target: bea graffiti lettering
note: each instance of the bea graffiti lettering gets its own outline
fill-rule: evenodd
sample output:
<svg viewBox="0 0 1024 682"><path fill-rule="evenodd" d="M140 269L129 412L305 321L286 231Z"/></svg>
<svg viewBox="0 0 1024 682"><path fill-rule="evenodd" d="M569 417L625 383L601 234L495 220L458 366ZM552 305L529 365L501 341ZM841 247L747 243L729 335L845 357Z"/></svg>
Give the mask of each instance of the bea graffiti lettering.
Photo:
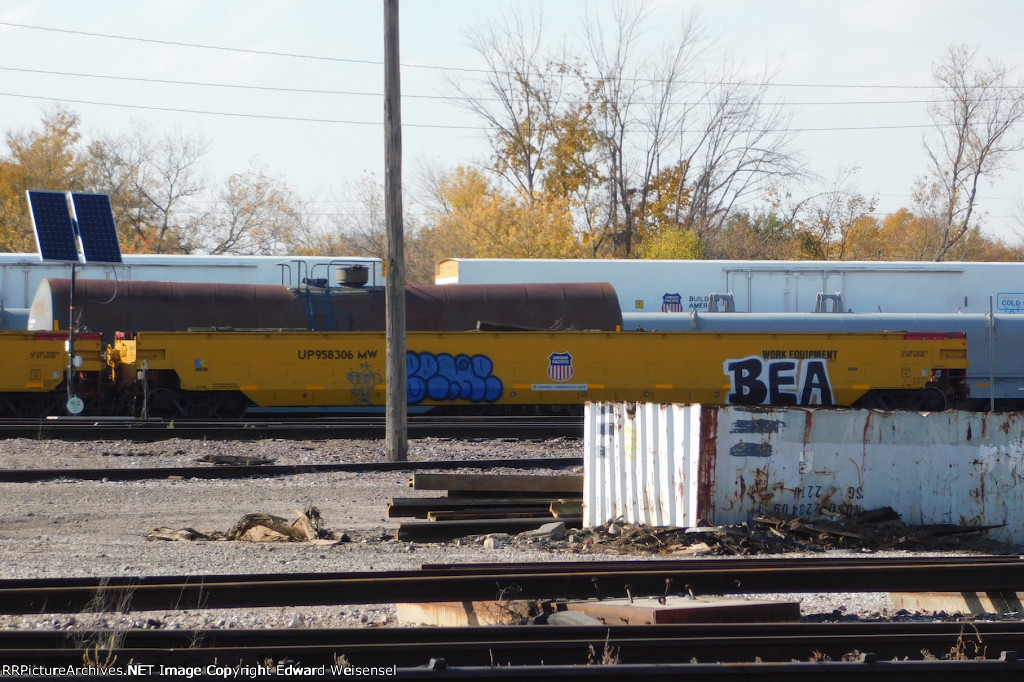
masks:
<svg viewBox="0 0 1024 682"><path fill-rule="evenodd" d="M745 358L724 361L724 372L730 379L730 392L727 398L728 404L743 405L767 405L834 406L834 398L826 362L822 359L787 360L766 360L758 356L750 356Z"/></svg>
<svg viewBox="0 0 1024 682"><path fill-rule="evenodd" d="M407 351L407 399L409 404L417 404L428 398L435 401L450 400L465 400L475 402L492 402L501 397L503 390L502 380L492 374L493 362L489 357L482 355L469 356L464 354L453 356L451 354Z"/></svg>

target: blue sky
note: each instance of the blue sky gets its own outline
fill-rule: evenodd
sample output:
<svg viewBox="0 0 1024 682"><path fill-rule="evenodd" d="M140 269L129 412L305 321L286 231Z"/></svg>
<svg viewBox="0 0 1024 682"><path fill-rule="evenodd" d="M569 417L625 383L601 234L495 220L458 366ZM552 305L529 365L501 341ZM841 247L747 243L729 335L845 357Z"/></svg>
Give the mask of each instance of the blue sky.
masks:
<svg viewBox="0 0 1024 682"><path fill-rule="evenodd" d="M81 115L87 136L127 132L135 120L159 134L177 131L203 134L211 143L205 162L213 182L258 162L302 192L325 199L325 210L345 210L329 202L365 173L383 173L383 3L351 0L30 0L0 0L0 132L37 126L44 106L59 99ZM715 40L713 57L729 53L756 74L767 60L778 67L771 96L783 98L795 108L796 145L812 170L831 178L840 167L859 166L856 183L862 193L878 197L880 213L908 204L912 181L926 170L922 139L931 124L922 100L931 96L931 66L953 42L979 47L982 55L1004 62L1024 80L1023 3L1012 0L983 0L968 4L946 0L771 0L663 1L652 3L656 27L649 36L652 46L668 40L683 13L699 5L702 25ZM449 167L484 158L488 149L481 123L445 99L444 75L468 78L483 64L469 48L466 31L505 12L543 7L545 32L553 42L577 36L585 13L606 11L610 3L600 0L521 1L405 0L400 6L405 167L407 180L423 162ZM1015 242L1024 234L1024 151L996 184L981 188L986 231Z"/></svg>

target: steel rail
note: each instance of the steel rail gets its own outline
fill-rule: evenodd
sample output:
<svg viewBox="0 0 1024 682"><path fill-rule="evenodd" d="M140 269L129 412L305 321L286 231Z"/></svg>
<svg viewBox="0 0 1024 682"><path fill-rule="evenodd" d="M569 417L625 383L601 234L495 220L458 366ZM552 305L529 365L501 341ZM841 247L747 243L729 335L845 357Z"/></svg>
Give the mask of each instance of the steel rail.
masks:
<svg viewBox="0 0 1024 682"><path fill-rule="evenodd" d="M937 679L973 682L983 678L986 682L1019 681L1024 670L1024 663L1015 659L1004 661L880 661L869 655L867 661L850 662L732 664L663 664L499 667L449 667L438 661L429 666L384 671L377 679L488 681L499 680L529 680L533 682L559 682L566 679L598 680L603 679L639 680L656 679L672 680L677 679L712 680L716 682L785 682L795 679L821 680L823 676L840 680L907 681L933 682ZM233 675L233 667L220 665L211 674L197 673L191 680L223 680ZM283 665L281 674L296 676L305 675L307 679L346 674L342 672L333 673L331 669L289 673ZM110 674L74 677L82 682L110 682Z"/></svg>
<svg viewBox="0 0 1024 682"><path fill-rule="evenodd" d="M174 648L110 646L110 634L72 648L0 649L0 665L15 666L45 662L50 665L79 666L88 651L143 665L205 667L228 661L233 665L257 666L267 661L289 660L302 667L329 666L342 656L354 665L409 668L426 665L431 659L443 658L448 666L471 667L586 666L607 651L621 665L779 664L800 660L853 660L867 650L877 658L925 662L924 650L938 658L957 648L957 636L952 632L943 637L855 637L838 639L814 635L800 640L767 636L761 639L723 637L716 641L667 638L647 639L641 631L630 637L612 637L602 633L603 628L594 628L590 636L579 638L484 639L467 641L457 637L441 642L408 642L398 643L380 642L348 643L343 638L329 644L267 644L251 646L204 646L202 642ZM995 637L981 645L981 652L970 648L962 655L991 662L999 657L1013 658L1024 638L1018 637Z"/></svg>
<svg viewBox="0 0 1024 682"><path fill-rule="evenodd" d="M793 559L788 565L762 568L737 565L715 566L710 562L673 569L662 567L645 568L642 561L620 570L583 570L571 573L514 572L493 574L435 575L418 571L353 573L341 578L295 579L286 575L276 580L241 577L236 581L213 582L196 575L187 582L155 584L144 580L135 585L61 586L0 588L0 613L77 612L85 610L90 603L123 604L130 610L196 609L213 608L518 599L597 598L673 594L690 590L701 595L711 594L894 591L1014 591L1024 583L1024 562L959 562L948 566L927 562L901 565L898 571L884 564L873 566L817 565Z"/></svg>
<svg viewBox="0 0 1024 682"><path fill-rule="evenodd" d="M331 664L339 654L360 665L421 665L432 658L444 657L451 666L492 665L586 664L596 650L610 649L622 663L738 662L808 660L841 660L855 652L871 651L880 658L922 660L926 652L940 658L959 648L969 657L994 658L1002 651L1020 651L1024 643L1023 623L935 623L762 623L613 626L492 626L451 628L362 628L319 630L229 630L11 631L0 633L0 664L22 665L41 660L68 664L82 660L83 652L101 642L117 641L111 652L120 659L149 663L203 665L229 660L252 665L269 659L301 661L305 665Z"/></svg>
<svg viewBox="0 0 1024 682"><path fill-rule="evenodd" d="M521 563L517 562L476 564L470 563L430 563L421 565L421 571L433 574L498 574L511 572L522 573L569 573L598 570L614 571L633 566L640 562L646 570L668 569L674 570L687 566L707 566L708 562L721 562L728 565L735 562L745 567L765 569L780 566L790 566L793 561L813 563L817 567L831 565L849 566L886 566L898 570L901 566L930 564L952 566L962 563L972 565L981 563L1018 564L1024 567L1024 557L1017 554L954 556L887 557L869 556L850 556L838 557L825 555L778 557L709 557L701 559L683 559L635 558L628 560L545 562Z"/></svg>
<svg viewBox="0 0 1024 682"><path fill-rule="evenodd" d="M498 680L519 679L535 682L559 682L566 679L686 679L747 682L751 680L781 682L797 679L821 680L825 675L829 679L887 681L921 680L925 682L940 679L975 681L979 679L988 681L1019 680L1024 668L1024 663L1011 654L1004 660L957 661L881 661L871 654L856 662L831 662L703 664L642 664L567 666L485 667L451 667L434 662L434 667L399 669L396 675L403 679L418 679Z"/></svg>
<svg viewBox="0 0 1024 682"><path fill-rule="evenodd" d="M1017 565L1024 567L1024 559L1016 555L981 555L954 557L942 556L920 557L874 557L854 556L848 557L738 558L732 557L697 559L635 559L599 561L434 564L423 564L420 569L388 572L326 572L188 575L33 578L16 578L0 579L0 590L51 587L77 587L95 589L106 586L152 586L194 583L209 585L219 583L299 581L329 581L378 576L382 578L402 577L469 576L517 574L549 574L589 572L615 573L627 571L655 572L696 570L718 572L742 569L763 571L778 568L838 566L853 569L901 570L905 566L973 567L979 563Z"/></svg>
<svg viewBox="0 0 1024 682"><path fill-rule="evenodd" d="M73 441L112 438L149 442L174 438L224 440L254 440L268 438L381 438L386 430L383 416L369 415L360 417L259 420L138 419L111 417L57 417L38 419L0 419L0 438L45 438ZM492 417L486 416L464 417L423 417L413 415L407 423L409 438L439 437L462 438L488 438L521 436L527 431L532 438L581 437L583 432L583 418L567 416L557 417L535 416Z"/></svg>
<svg viewBox="0 0 1024 682"><path fill-rule="evenodd" d="M215 465L179 467L99 468L80 469L72 468L44 469L0 469L0 482L32 482L59 479L125 481L163 479L172 476L202 479L231 479L264 476L280 476L315 473L407 471L502 467L517 468L557 468L583 466L583 457L545 457L540 458L375 462L321 463L285 465Z"/></svg>

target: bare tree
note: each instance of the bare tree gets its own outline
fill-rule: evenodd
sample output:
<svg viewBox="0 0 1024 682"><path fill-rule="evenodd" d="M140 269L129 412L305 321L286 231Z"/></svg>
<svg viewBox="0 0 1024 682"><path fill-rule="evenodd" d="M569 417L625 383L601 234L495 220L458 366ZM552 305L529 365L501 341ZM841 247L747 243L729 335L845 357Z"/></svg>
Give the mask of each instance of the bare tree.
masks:
<svg viewBox="0 0 1024 682"><path fill-rule="evenodd" d="M849 258L849 252L855 245L856 230L863 220L870 217L876 206L876 200L864 196L855 189L853 180L859 169L855 167L840 167L830 187L819 193L808 197L791 208L791 222L797 225L808 236L805 245L811 257L823 260L843 260Z"/></svg>
<svg viewBox="0 0 1024 682"><path fill-rule="evenodd" d="M154 253L195 251L202 242L201 228L206 216L190 201L200 196L206 188L200 161L208 147L208 142L199 135L185 135L178 131L156 139L145 127L137 124L130 135L109 137L96 140L88 149L97 167L96 189L115 195L115 208L120 209L119 222L128 230L135 249Z"/></svg>
<svg viewBox="0 0 1024 682"><path fill-rule="evenodd" d="M792 148L793 133L789 130L792 114L782 101L768 102L767 92L772 76L767 67L756 77L744 76L727 60L720 71L710 79L699 99L705 106L693 109L681 125L680 154L685 171L680 188L689 190L688 201L684 207L680 201L678 219L680 223L694 229L703 238L721 226L737 204L762 196L771 184L776 184L783 180L809 177Z"/></svg>
<svg viewBox="0 0 1024 682"><path fill-rule="evenodd" d="M618 3L614 7L611 29L594 19L588 20L585 31L588 50L599 75L590 90L596 101L605 162L604 176L607 182L605 232L612 240L612 252L629 258L637 238L637 216L644 214L652 187L651 180L659 171L659 165L691 109L690 105L680 104L684 76L692 71L696 58L704 48L695 13L684 17L677 33L676 43L664 49L658 59L649 61L636 54L643 41L648 10L645 4ZM594 240L595 252L602 247L603 236Z"/></svg>
<svg viewBox="0 0 1024 682"><path fill-rule="evenodd" d="M928 107L936 129L934 139L924 143L931 168L915 193L921 208L932 214L938 222L941 236L935 260L944 260L958 242L971 233L979 191L979 182L984 177L997 175L1006 165L1009 155L1024 148L1024 138L1015 133L1016 126L1024 116L1024 85L1009 83L1010 75L1006 67L990 60L983 66L977 65L977 50L962 45L949 47L943 60L933 66L933 77L941 92L939 99Z"/></svg>
<svg viewBox="0 0 1024 682"><path fill-rule="evenodd" d="M258 255L282 255L295 241L295 236L301 229L302 217L295 194L283 180L270 176L264 169L254 166L246 172L231 175L219 192L213 213L210 217L208 228L203 232L204 249L212 254Z"/></svg>
<svg viewBox="0 0 1024 682"><path fill-rule="evenodd" d="M370 256L383 259L387 251L387 237L384 210L384 189L380 180L372 175L365 175L351 187L343 204L350 207L332 217L331 221L338 233L345 235L345 241L353 250L353 255Z"/></svg>
<svg viewBox="0 0 1024 682"><path fill-rule="evenodd" d="M683 16L671 42L654 51L648 49L649 14L646 3L617 2L606 22L588 16L583 33L585 63L568 59L565 45L549 58L539 53L541 23L516 19L474 34L474 44L490 69L483 92L471 93L467 83L458 84L462 102L494 129L495 169L501 177L533 198L558 196L567 200L579 234L592 254L630 257L646 235L662 226L651 218L650 202L664 198L666 188L656 181L669 169L679 169L673 227L693 228L701 238L721 225L735 203L754 198L771 181L801 174L801 167L789 147L788 117L782 104L767 104L768 74L745 80L726 70L709 81L697 73L708 46L695 13Z"/></svg>
<svg viewBox="0 0 1024 682"><path fill-rule="evenodd" d="M345 255L374 257L384 259L387 252L387 237L384 207L384 187L380 178L368 173L354 184L338 203L347 207L329 218L330 231L339 243L344 244L347 250ZM406 275L408 283L426 283L432 280L434 263L430 254L421 249L419 221L415 215L417 204L413 201L404 202L403 228L406 258Z"/></svg>
<svg viewBox="0 0 1024 682"><path fill-rule="evenodd" d="M472 31L469 36L471 46L484 61L489 71L482 82L482 93L469 90L480 82L449 78L450 87L458 94L457 102L484 120L492 131L493 171L531 198L540 187L544 162L551 146L557 144L557 132L553 123L562 105L570 75L564 51L550 58L541 55L542 14L526 17L516 14Z"/></svg>

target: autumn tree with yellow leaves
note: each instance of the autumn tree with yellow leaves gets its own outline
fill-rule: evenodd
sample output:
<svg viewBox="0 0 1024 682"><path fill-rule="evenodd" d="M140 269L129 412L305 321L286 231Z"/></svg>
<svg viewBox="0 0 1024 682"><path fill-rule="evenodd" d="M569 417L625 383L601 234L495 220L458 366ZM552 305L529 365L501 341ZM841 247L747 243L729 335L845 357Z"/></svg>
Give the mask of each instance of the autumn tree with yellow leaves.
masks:
<svg viewBox="0 0 1024 682"><path fill-rule="evenodd" d="M90 176L88 159L80 149L79 117L65 107L53 107L44 114L41 130L8 132L5 137L8 154L0 157L0 250L12 252L32 252L37 248L29 216L26 195L27 190L80 191L88 189Z"/></svg>
<svg viewBox="0 0 1024 682"><path fill-rule="evenodd" d="M36 248L26 196L28 190L96 192L110 195L122 250L127 253L282 254L291 252L299 244L304 220L300 199L284 180L256 167L230 176L220 187L208 183L202 161L209 143L200 136L176 132L160 136L137 124L128 134L106 134L86 143L80 131L81 117L60 104L44 111L38 129L6 132L6 153L0 153L0 250L32 253Z"/></svg>
<svg viewBox="0 0 1024 682"><path fill-rule="evenodd" d="M439 192L447 209L421 235L423 247L442 257L479 257L502 258L570 258L580 256L580 251L568 202L558 197L548 198L541 193L508 196L493 188L481 171L461 167L442 182Z"/></svg>

